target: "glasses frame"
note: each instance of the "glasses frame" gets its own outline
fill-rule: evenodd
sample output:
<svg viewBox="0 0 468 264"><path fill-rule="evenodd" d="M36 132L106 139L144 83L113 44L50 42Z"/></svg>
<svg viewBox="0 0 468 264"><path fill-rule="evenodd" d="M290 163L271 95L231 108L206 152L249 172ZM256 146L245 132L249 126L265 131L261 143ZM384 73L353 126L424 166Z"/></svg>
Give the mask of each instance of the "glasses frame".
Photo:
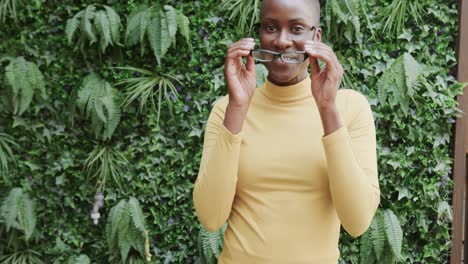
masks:
<svg viewBox="0 0 468 264"><path fill-rule="evenodd" d="M304 51L300 51L280 52L276 52L268 50L262 49L254 49L250 51L250 55L254 58L255 61L260 62L270 62L274 60L274 59L278 57L280 58L282 62L290 64L298 64L303 62L308 59L308 54ZM304 54L304 58L302 61L298 62L292 62L286 61L283 57L283 56L289 54ZM269 53L273 55L273 59L271 60L264 60L256 58L253 56L253 52L254 52L257 51ZM313 26L309 28L313 32L312 41L313 39L314 41L317 28Z"/></svg>

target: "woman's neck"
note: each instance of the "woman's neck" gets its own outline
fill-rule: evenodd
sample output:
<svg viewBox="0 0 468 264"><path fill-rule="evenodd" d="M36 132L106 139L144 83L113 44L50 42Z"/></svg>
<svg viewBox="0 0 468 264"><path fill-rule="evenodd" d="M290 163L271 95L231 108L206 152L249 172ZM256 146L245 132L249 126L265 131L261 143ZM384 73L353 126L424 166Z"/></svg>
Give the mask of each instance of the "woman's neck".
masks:
<svg viewBox="0 0 468 264"><path fill-rule="evenodd" d="M300 74L289 80L285 82L280 82L273 79L269 76L267 77L270 82L278 86L288 86L296 84L304 80L308 75L309 74L307 70Z"/></svg>

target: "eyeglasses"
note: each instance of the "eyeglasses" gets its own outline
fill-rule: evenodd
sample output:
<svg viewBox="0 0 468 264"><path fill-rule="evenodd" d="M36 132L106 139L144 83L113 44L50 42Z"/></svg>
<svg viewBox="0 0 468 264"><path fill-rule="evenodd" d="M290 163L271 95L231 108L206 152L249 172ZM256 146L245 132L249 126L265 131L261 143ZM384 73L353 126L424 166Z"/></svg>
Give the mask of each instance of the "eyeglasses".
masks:
<svg viewBox="0 0 468 264"><path fill-rule="evenodd" d="M301 63L305 61L308 57L305 51L301 51L283 52L280 53L262 49L255 49L251 51L251 54L254 59L259 62L270 62L279 57L283 62L293 64Z"/></svg>

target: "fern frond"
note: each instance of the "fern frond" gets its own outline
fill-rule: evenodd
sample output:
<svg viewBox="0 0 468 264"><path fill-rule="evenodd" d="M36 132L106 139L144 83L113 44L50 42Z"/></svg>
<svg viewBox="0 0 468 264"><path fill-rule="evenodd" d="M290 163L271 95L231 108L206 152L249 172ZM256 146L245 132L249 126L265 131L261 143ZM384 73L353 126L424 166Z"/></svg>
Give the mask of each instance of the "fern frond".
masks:
<svg viewBox="0 0 468 264"><path fill-rule="evenodd" d="M35 206L33 202L29 197L27 194L23 194L23 198L19 207L20 209L18 212L18 219L19 225L24 232L25 234L25 239L28 240L30 239L35 229L36 223L36 219Z"/></svg>
<svg viewBox="0 0 468 264"><path fill-rule="evenodd" d="M381 213L379 212L375 217L375 225L372 233L372 243L376 258L379 262L383 253L384 248L386 240L385 229L385 225L383 217Z"/></svg>
<svg viewBox="0 0 468 264"><path fill-rule="evenodd" d="M119 237L119 241L120 255L122 262L124 262L127 260L128 254L131 248L131 243L128 238L129 234L129 232L128 228L126 229L119 230L119 234L118 232Z"/></svg>
<svg viewBox="0 0 468 264"><path fill-rule="evenodd" d="M144 234L145 232L142 233L141 231L135 228L130 228L128 234L128 241L130 241L130 243L131 247L138 251L140 255L141 256L145 256L145 250L144 245L145 241Z"/></svg>
<svg viewBox="0 0 468 264"><path fill-rule="evenodd" d="M179 31L181 34L181 35L185 37L186 42L190 47L190 34L189 19L184 15L180 13L178 13L176 20L177 20L177 24Z"/></svg>
<svg viewBox="0 0 468 264"><path fill-rule="evenodd" d="M90 5L79 12L72 18L67 20L66 33L69 44L72 44L74 36L78 28L80 28L81 33L76 45L78 47L84 52L84 45L89 39L89 44L91 45L99 40L99 49L100 53L105 53L106 48L110 45L116 44L120 45L119 41L120 37L120 27L121 25L119 16L111 7L103 5L104 9L96 11L96 7L94 5Z"/></svg>
<svg viewBox="0 0 468 264"><path fill-rule="evenodd" d="M19 115L23 114L31 104L33 97L37 94L44 98L46 97L44 80L42 74L36 64L27 61L22 57L17 57L19 58L12 59L6 68L5 75L7 82L8 89L7 93L11 95L8 101L10 101L13 107L12 112ZM35 92L39 91L39 93Z"/></svg>
<svg viewBox="0 0 468 264"><path fill-rule="evenodd" d="M101 87L101 82L97 75L91 72L83 81L82 86L78 93L78 98L77 103L80 108L83 109L86 114L87 119L92 115L94 106L98 92L98 88L95 87Z"/></svg>
<svg viewBox="0 0 468 264"><path fill-rule="evenodd" d="M91 118L92 124L92 128L94 131L96 136L98 136L102 133L102 138L105 140L110 139L120 121L121 112L118 101L119 100L118 91L112 87L109 83L99 78L96 74L92 73L84 79L82 86L78 92L78 97L77 104L82 111L86 113L86 118Z"/></svg>
<svg viewBox="0 0 468 264"><path fill-rule="evenodd" d="M111 208L108 218L108 221L106 227L106 235L108 244L110 248L113 248L116 242L117 234L118 223L121 216L126 207L126 202L125 200L121 200L118 204Z"/></svg>
<svg viewBox="0 0 468 264"><path fill-rule="evenodd" d="M28 195L23 192L21 188L13 188L10 192L6 199L3 201L1 209L1 215L5 222L7 233L12 227L24 232L26 241L30 239L35 229L36 223L36 218L35 207L34 202L30 199Z"/></svg>
<svg viewBox="0 0 468 264"><path fill-rule="evenodd" d="M133 45L137 44L140 38L140 32L141 16L145 14L144 13L148 11L148 7L145 5L141 5L134 9L130 15L129 14L125 36L125 44L129 46L133 46Z"/></svg>
<svg viewBox="0 0 468 264"><path fill-rule="evenodd" d="M137 199L133 198L130 198L128 204L129 204L129 208L132 219L132 221L135 226L141 233L142 235L146 230L146 229L144 221L144 216L140 206Z"/></svg>
<svg viewBox="0 0 468 264"><path fill-rule="evenodd" d="M10 191L10 192L6 199L3 201L1 210L2 214L1 214L6 226L7 233L9 231L11 227L14 227L18 225L17 223L18 207L20 200L22 196L22 189L20 188L15 188Z"/></svg>
<svg viewBox="0 0 468 264"><path fill-rule="evenodd" d="M139 17L140 22L139 20L140 25L139 27L140 35L139 40L141 44L142 42L143 44L146 33L146 30L148 26L151 14L147 9L146 11L142 12L140 16Z"/></svg>
<svg viewBox="0 0 468 264"><path fill-rule="evenodd" d="M93 5L89 5L84 11L84 15L81 21L81 32L85 34L90 40L91 44L97 41L94 28L92 26L92 22L93 18L94 20L96 7Z"/></svg>
<svg viewBox="0 0 468 264"><path fill-rule="evenodd" d="M109 117L107 121L105 124L103 134L103 138L104 140L109 139L111 138L121 120L121 111L119 107L115 104L113 100L107 97L107 98L102 99L102 101L106 108L109 112Z"/></svg>
<svg viewBox="0 0 468 264"><path fill-rule="evenodd" d="M199 246L202 250L202 253L205 259L217 259L219 256L223 247L224 233L227 227L227 224L224 224L221 228L214 232L208 232L205 228L201 227L199 235Z"/></svg>
<svg viewBox="0 0 468 264"><path fill-rule="evenodd" d="M325 10L325 18L327 30L331 34L330 38L335 38L339 44L340 43L343 35L351 44L355 40L360 46L362 43L362 37L363 35L361 31L360 14L363 12L361 8L360 0L330 0L326 1Z"/></svg>
<svg viewBox="0 0 468 264"><path fill-rule="evenodd" d="M175 40L175 34L176 36L178 26L177 21L177 17L178 15L176 9L175 10L172 6L166 5L164 6L165 14L165 15L167 22L170 40L171 39Z"/></svg>
<svg viewBox="0 0 468 264"><path fill-rule="evenodd" d="M405 79L407 90L407 94L412 98L416 91L415 89L418 77L421 75L423 68L410 54L406 53L402 56L404 56L404 61Z"/></svg>
<svg viewBox="0 0 468 264"><path fill-rule="evenodd" d="M108 19L110 23L111 43L111 44L115 44L120 45L120 34L121 20L119 16L111 7L104 5Z"/></svg>
<svg viewBox="0 0 468 264"><path fill-rule="evenodd" d="M165 13L161 11L161 32L160 37L161 37L160 41L161 43L160 58L164 57L169 49L171 45L172 41L169 31L170 31L168 22ZM161 58L158 63L161 64Z"/></svg>
<svg viewBox="0 0 468 264"><path fill-rule="evenodd" d="M140 42L142 48L141 53L144 54L144 44L145 38L148 38L150 46L157 60L159 65L161 65L161 60L168 51L172 44L177 42L175 36L178 30L185 38L187 43L190 45L189 38L189 20L175 9L172 6L166 5L162 8L158 5L154 5L149 8L138 7L130 14L126 31L126 44L130 46Z"/></svg>
<svg viewBox="0 0 468 264"><path fill-rule="evenodd" d="M106 235L110 249L115 253L116 253L120 256L120 260L124 263L129 260L129 253L132 248L139 253L140 257L134 260L150 259L151 255L149 252L149 244L147 251L145 247L145 243L148 242L148 231L144 227L146 226L143 213L136 199L132 197L128 201L122 200L115 206L111 210L106 227Z"/></svg>
<svg viewBox="0 0 468 264"><path fill-rule="evenodd" d="M368 230L364 233L360 239L360 259L362 264L372 264L372 262L369 262L368 259L373 253L372 248L371 236L370 233L371 233L373 228L375 228L375 217Z"/></svg>
<svg viewBox="0 0 468 264"><path fill-rule="evenodd" d="M39 92L39 96L43 98L44 99L46 99L47 95L46 94L44 78L42 74L39 69L34 63L28 62L28 66L26 68L26 77L29 83L34 89L35 91Z"/></svg>
<svg viewBox="0 0 468 264"><path fill-rule="evenodd" d="M417 80L422 73L423 66L418 63L410 54L406 53L396 59L396 60L389 69L387 69L377 83L379 100L383 104L388 101L391 106L400 105L405 115L409 113L409 99L413 100L414 93L418 88L419 84Z"/></svg>
<svg viewBox="0 0 468 264"><path fill-rule="evenodd" d="M403 236L403 232L400 224L397 217L395 215L391 210L385 210L383 213L383 217L385 224L385 233L387 237L387 240L393 253L398 259L402 259L401 253Z"/></svg>
<svg viewBox="0 0 468 264"><path fill-rule="evenodd" d="M169 37L169 28L165 16L165 12L159 11L161 12L157 12L151 22L149 29L148 34L151 39L150 40L151 47L157 60L159 65L161 64L161 59L167 52L170 46L172 41Z"/></svg>
<svg viewBox="0 0 468 264"><path fill-rule="evenodd" d="M14 109L13 110L14 114L19 112L19 105L21 101L20 94L21 89L31 89L31 87L27 87L24 73L25 67L25 62L24 58L16 58L18 59L11 60L9 65L6 68L5 77L6 75L7 84L11 87L10 91L12 96L11 100Z"/></svg>
<svg viewBox="0 0 468 264"><path fill-rule="evenodd" d="M80 11L72 18L67 20L66 27L65 31L67 39L69 44L71 44L75 33L78 28L80 24L80 20L84 12L85 11Z"/></svg>
<svg viewBox="0 0 468 264"><path fill-rule="evenodd" d="M104 53L107 46L111 43L112 43L112 39L110 29L110 23L107 15L107 11L100 10L95 13L94 23L98 33L100 34L100 46L102 53Z"/></svg>

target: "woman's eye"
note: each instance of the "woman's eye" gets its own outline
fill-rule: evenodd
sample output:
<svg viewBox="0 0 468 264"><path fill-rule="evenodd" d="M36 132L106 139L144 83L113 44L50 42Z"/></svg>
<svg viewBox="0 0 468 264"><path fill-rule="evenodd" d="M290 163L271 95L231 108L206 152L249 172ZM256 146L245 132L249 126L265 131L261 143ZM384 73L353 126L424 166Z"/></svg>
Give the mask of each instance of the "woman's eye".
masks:
<svg viewBox="0 0 468 264"><path fill-rule="evenodd" d="M296 33L300 33L304 31L304 28L300 26L297 26L293 27L293 32Z"/></svg>
<svg viewBox="0 0 468 264"><path fill-rule="evenodd" d="M276 28L274 28L276 27L272 25L268 25L266 26L265 27L266 31L269 32L274 32Z"/></svg>

